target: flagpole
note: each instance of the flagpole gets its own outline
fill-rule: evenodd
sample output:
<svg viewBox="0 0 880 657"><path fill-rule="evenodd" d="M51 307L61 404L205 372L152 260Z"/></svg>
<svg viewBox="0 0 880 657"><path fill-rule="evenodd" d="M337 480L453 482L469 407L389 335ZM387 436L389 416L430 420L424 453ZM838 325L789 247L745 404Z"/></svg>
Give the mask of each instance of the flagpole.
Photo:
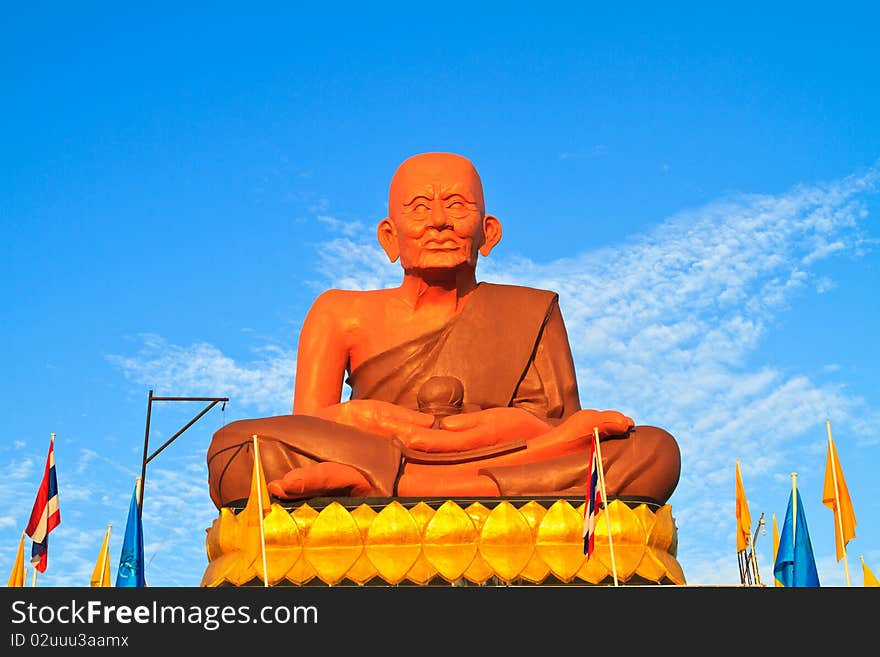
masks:
<svg viewBox="0 0 880 657"><path fill-rule="evenodd" d="M736 543L737 550L736 552L741 581L741 585L746 585L747 581L748 571L744 556L738 548L739 546L739 539ZM737 519L737 536L741 536L741 532L740 519L738 514ZM739 460L736 458L735 463L737 476L739 476ZM739 491L737 486L737 501Z"/></svg>
<svg viewBox="0 0 880 657"><path fill-rule="evenodd" d="M829 456L831 460L831 466L834 489L836 513L834 515L837 521L837 526L836 528L839 533L841 544L843 548L843 557L847 586L851 586L846 549L846 542L844 538L842 522L842 511L840 503L838 482L837 477L837 465L834 458L834 451L830 424L830 420L826 420L826 424L829 446Z"/></svg>
<svg viewBox="0 0 880 657"><path fill-rule="evenodd" d="M37 569L34 565L33 569L32 578L32 587L36 587L37 575L38 570Z"/></svg>
<svg viewBox="0 0 880 657"><path fill-rule="evenodd" d="M796 471L791 473L792 487L792 554L796 554L796 542L797 520L797 498L796 479L797 475Z"/></svg>
<svg viewBox="0 0 880 657"><path fill-rule="evenodd" d="M751 551L751 558L756 584L762 586L758 568L755 544L757 536L762 524L764 523L763 516L763 512L757 524L754 536L749 535L749 540Z"/></svg>
<svg viewBox="0 0 880 657"><path fill-rule="evenodd" d="M22 573L21 586L26 586L27 578L27 559L23 559L22 566ZM22 534L20 546L23 548L24 542L26 535L26 531L22 531ZM21 554L24 556L24 553Z"/></svg>
<svg viewBox="0 0 880 657"><path fill-rule="evenodd" d="M104 575L109 549L109 540L112 524L109 524L105 533L105 541L107 545L107 550L103 552L101 564L100 569L101 574L99 582L99 586L102 587L105 585L104 579Z"/></svg>
<svg viewBox="0 0 880 657"><path fill-rule="evenodd" d="M614 584L615 587L619 586L618 581L612 536L613 533L610 521L609 508L605 487L603 465L600 447L600 442L598 428L594 426L594 432L595 446L597 458L599 484L604 504L606 523L608 530L608 538Z"/></svg>
<svg viewBox="0 0 880 657"><path fill-rule="evenodd" d="M259 455L259 451L257 434L253 434L252 438L254 447L254 460L255 468L259 468L256 473L257 479L257 487L260 534L262 560L263 572L264 586L268 588L268 576L265 537L264 533L262 487L261 482L263 475L261 461Z"/></svg>

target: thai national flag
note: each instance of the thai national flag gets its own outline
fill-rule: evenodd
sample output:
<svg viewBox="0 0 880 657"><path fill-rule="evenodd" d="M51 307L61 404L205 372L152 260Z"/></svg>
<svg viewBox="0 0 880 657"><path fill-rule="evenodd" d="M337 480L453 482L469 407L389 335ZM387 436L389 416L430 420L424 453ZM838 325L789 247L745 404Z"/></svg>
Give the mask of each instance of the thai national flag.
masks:
<svg viewBox="0 0 880 657"><path fill-rule="evenodd" d="M26 534L30 537L33 542L31 562L39 572L44 573L47 566L48 534L60 524L60 517L57 482L54 455L54 433L50 444L43 476L26 530Z"/></svg>
<svg viewBox="0 0 880 657"><path fill-rule="evenodd" d="M584 553L589 558L593 551L594 547L594 535L598 511L601 500L601 492L598 486L599 468L595 437L591 442L590 470L587 481L587 489L585 507L583 532L584 544Z"/></svg>

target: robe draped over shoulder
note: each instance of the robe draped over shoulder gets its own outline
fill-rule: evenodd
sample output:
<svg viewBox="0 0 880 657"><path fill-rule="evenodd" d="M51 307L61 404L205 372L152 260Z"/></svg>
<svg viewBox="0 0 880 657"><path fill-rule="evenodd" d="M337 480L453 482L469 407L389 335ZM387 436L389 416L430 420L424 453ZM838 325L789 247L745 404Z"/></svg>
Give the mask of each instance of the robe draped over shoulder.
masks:
<svg viewBox="0 0 880 657"><path fill-rule="evenodd" d="M575 373L566 331L558 306L558 296L555 292L521 286L480 283L462 311L442 328L396 346L368 359L350 373L347 382L352 389L351 399L378 399L418 410L418 390L429 379L436 376L454 376L462 382L464 391L464 406L472 410L508 406L520 406L554 425L580 408Z"/></svg>

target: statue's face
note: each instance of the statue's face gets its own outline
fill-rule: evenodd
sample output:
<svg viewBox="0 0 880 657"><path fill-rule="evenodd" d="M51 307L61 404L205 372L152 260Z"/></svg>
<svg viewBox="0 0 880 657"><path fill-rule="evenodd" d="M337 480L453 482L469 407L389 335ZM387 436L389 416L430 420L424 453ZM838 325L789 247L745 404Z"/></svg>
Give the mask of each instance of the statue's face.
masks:
<svg viewBox="0 0 880 657"><path fill-rule="evenodd" d="M480 248L484 240L483 225L484 205L481 181L474 167L465 157L447 153L429 153L412 157L401 165L393 177L389 198L389 217L395 226L401 264L405 270L445 269L467 266L475 269Z"/></svg>

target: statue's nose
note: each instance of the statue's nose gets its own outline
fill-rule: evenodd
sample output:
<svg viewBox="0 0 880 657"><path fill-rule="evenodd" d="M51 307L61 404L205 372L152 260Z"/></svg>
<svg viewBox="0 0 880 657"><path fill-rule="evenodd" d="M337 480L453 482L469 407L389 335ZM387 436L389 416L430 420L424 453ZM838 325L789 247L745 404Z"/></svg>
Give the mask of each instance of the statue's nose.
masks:
<svg viewBox="0 0 880 657"><path fill-rule="evenodd" d="M430 217L430 224L435 227L439 228L450 225L447 217L446 210L441 201L437 201L434 205Z"/></svg>

